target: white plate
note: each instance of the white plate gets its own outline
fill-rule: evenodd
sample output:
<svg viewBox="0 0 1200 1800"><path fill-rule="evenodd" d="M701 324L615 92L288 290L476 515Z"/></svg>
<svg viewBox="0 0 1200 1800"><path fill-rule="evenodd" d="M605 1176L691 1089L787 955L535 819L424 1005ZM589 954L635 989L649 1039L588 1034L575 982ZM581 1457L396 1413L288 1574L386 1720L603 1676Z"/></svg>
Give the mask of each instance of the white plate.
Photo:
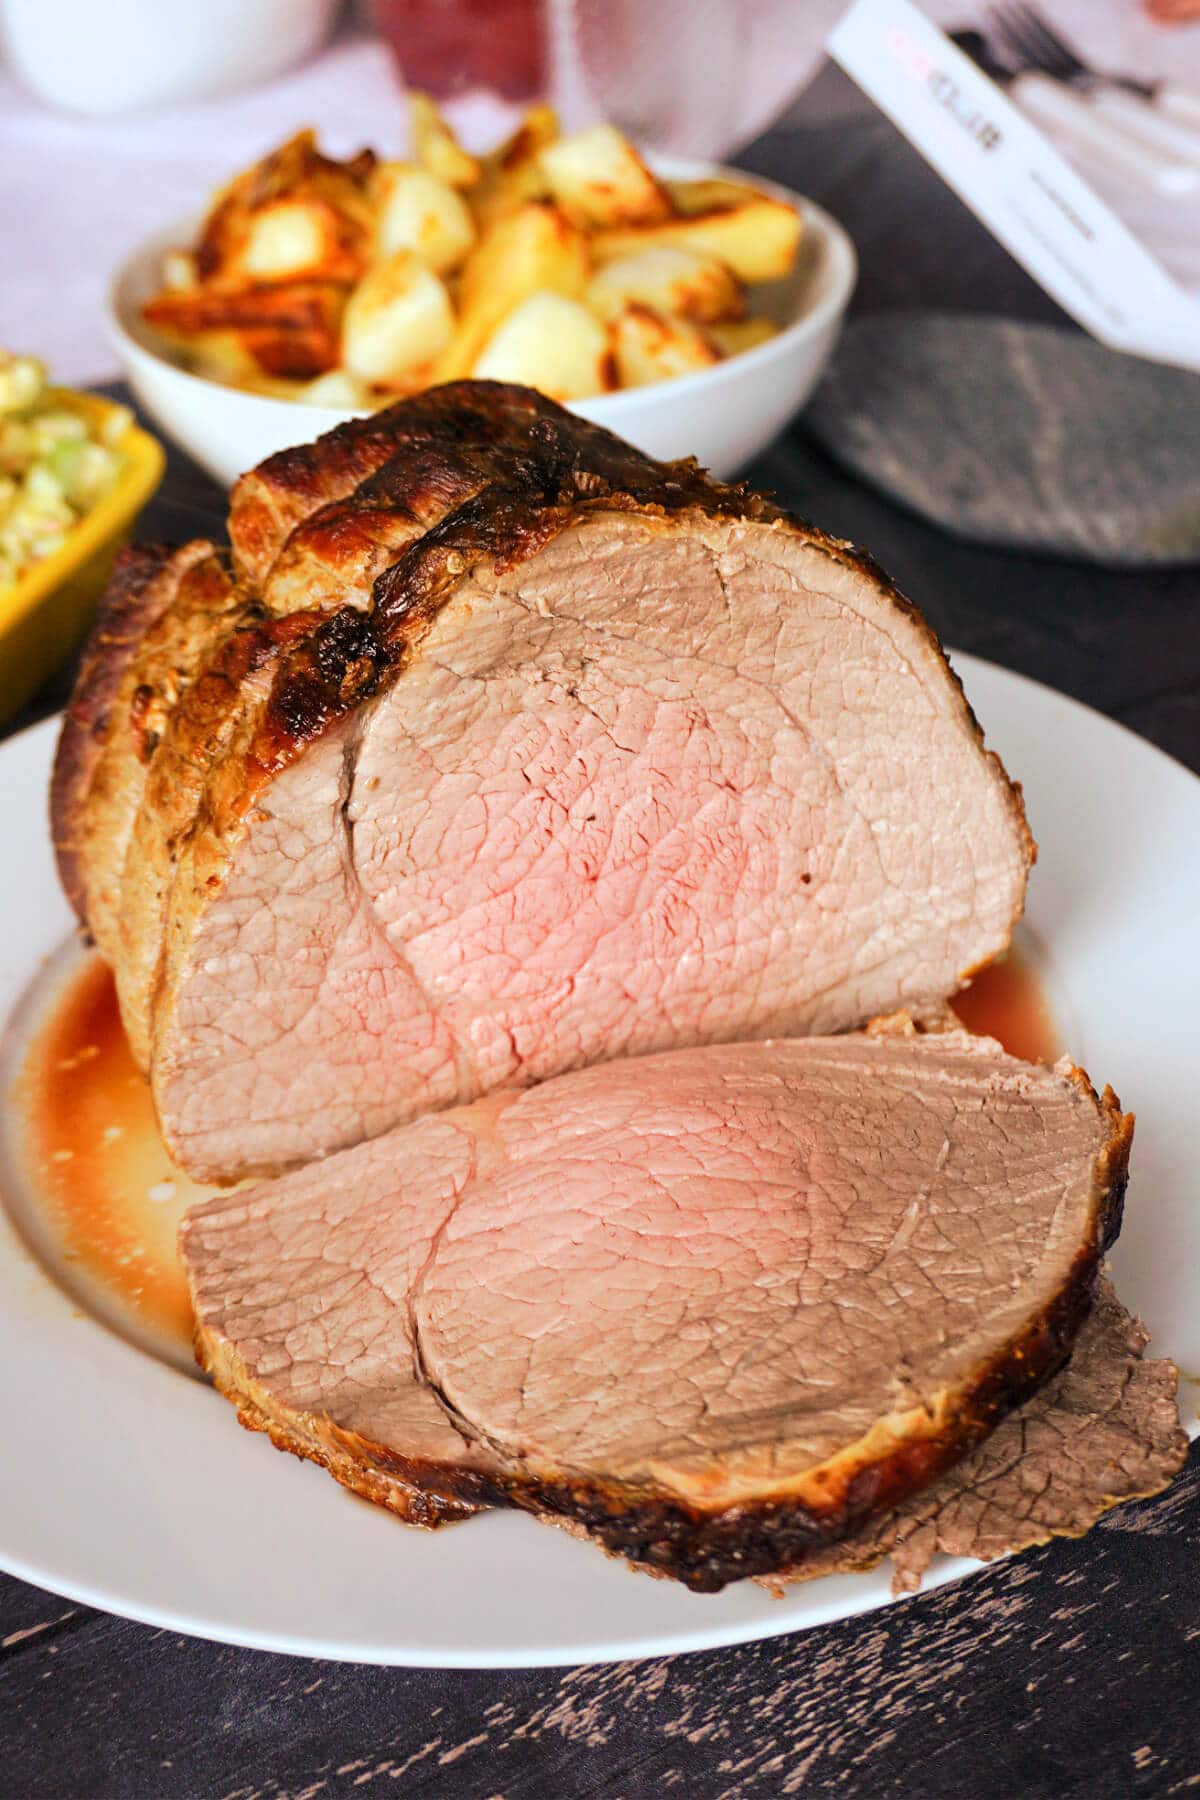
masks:
<svg viewBox="0 0 1200 1800"><path fill-rule="evenodd" d="M797 1630L888 1603L888 1570L820 1580L775 1601L749 1583L706 1597L636 1574L522 1515L497 1513L433 1535L410 1530L236 1426L229 1406L208 1389L157 1362L79 1311L32 1258L0 1213L0 1566L73 1599L181 1631L266 1649L386 1664L485 1667L591 1662L718 1646ZM1032 881L1028 919L1049 954L1050 988L1076 1057L1139 1113L1127 1223L1114 1260L1121 1295L1148 1320L1157 1350L1200 1372L1200 1210L1195 1191L1200 1115L1195 1099L1197 1019L1200 1015L1200 782L1142 741L1061 695L964 656L956 660L993 743L1023 783L1041 854ZM6 855L0 902L0 1016L6 1016L42 960L70 931L47 840L44 793L55 728L52 721L0 748ZM944 1559L931 1581L948 1581L976 1566ZM1195 1389L1183 1385L1185 1413L1195 1412Z"/></svg>

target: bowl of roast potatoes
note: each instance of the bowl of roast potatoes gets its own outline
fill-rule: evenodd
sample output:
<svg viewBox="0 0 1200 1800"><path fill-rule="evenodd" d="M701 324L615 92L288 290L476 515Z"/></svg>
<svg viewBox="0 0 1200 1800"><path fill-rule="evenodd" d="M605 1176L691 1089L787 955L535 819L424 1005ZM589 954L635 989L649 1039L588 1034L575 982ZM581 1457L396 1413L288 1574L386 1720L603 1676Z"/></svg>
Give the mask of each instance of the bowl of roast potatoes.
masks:
<svg viewBox="0 0 1200 1800"><path fill-rule="evenodd" d="M468 377L524 382L663 460L693 455L719 475L730 475L770 441L811 393L832 350L857 273L852 243L820 207L787 189L724 167L645 157L616 127L600 123L565 136L549 107L534 107L512 138L484 157L466 151L429 99L412 99L412 154L389 161L368 150L342 162L322 153L313 130L302 131L217 191L204 215L169 225L137 248L117 272L109 296L109 328L134 393L167 433L224 485L271 453L438 383Z"/></svg>

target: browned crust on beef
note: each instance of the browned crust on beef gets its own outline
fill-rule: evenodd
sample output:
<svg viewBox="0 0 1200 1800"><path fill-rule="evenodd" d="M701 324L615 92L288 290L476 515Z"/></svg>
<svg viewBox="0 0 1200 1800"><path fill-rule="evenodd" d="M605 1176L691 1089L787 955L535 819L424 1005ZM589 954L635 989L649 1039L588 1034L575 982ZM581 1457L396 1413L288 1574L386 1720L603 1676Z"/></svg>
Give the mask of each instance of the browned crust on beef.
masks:
<svg viewBox="0 0 1200 1800"><path fill-rule="evenodd" d="M459 382L430 390L375 416L349 422L312 444L282 452L239 480L231 499L230 529L244 604L221 629L160 735L163 764L187 769L190 813L171 805L169 854L161 858L161 918L173 917L189 846L201 830L218 839L237 830L269 780L366 700L390 687L450 596L474 566L513 567L589 514L621 512L658 520L697 518L754 521L798 536L838 565L858 572L915 624L943 667L948 667L936 634L876 566L847 543L801 523L747 487L716 484L692 462L656 464L613 435L526 389L490 382ZM386 508L417 521L422 533L400 548L373 582L369 606L341 605L273 617L270 569L290 539L342 542L347 519ZM72 725L60 744L53 821L69 891L86 909L85 842L78 827L85 794L76 774L78 729ZM112 691L136 649L136 626L114 641L103 631L92 648L71 712L87 717L93 692ZM272 663L266 700L229 677L244 658L247 629L270 637ZM1028 863L1036 853L1019 794L993 753L983 751L1003 788ZM954 678L964 720L981 746L982 734ZM154 993L139 1001L142 1016L153 1017ZM89 834L103 837L105 821L89 818ZM155 791L155 762L149 760L146 792Z"/></svg>
<svg viewBox="0 0 1200 1800"><path fill-rule="evenodd" d="M275 1404L224 1340L200 1324L196 1334L196 1356L247 1428L266 1432L277 1447L320 1464L343 1485L415 1524L433 1528L484 1507L515 1507L584 1533L604 1549L651 1573L671 1576L697 1591L716 1591L733 1580L785 1571L802 1573L806 1558L824 1553L935 1480L985 1438L1003 1416L1032 1396L1065 1363L1093 1303L1102 1256L1119 1232L1134 1125L1110 1087L1098 1098L1086 1074L1069 1063L1060 1067L1093 1101L1104 1122L1105 1138L1095 1163L1089 1233L1050 1306L991 1356L960 1391L940 1397L938 1403L876 1424L868 1435L798 1481L733 1506L709 1509L630 1484L605 1484L584 1470L537 1474L490 1457L488 1466L429 1464L343 1429L328 1417L294 1416Z"/></svg>
<svg viewBox="0 0 1200 1800"><path fill-rule="evenodd" d="M762 1585L780 1598L787 1583L839 1572L869 1569L891 1556L893 1594L915 1592L938 1552L986 1560L1063 1537L1081 1537L1111 1508L1161 1491L1186 1460L1189 1446L1177 1409L1177 1369L1168 1360L1143 1358L1150 1334L1121 1304L1105 1274L1098 1279L1095 1302L1064 1369L942 1477L898 1507L876 1516L853 1538L811 1555L798 1569L763 1578Z"/></svg>
<svg viewBox="0 0 1200 1800"><path fill-rule="evenodd" d="M295 527L322 508L338 503L369 483L367 497L400 499L429 522L490 481L504 476L502 457L519 453L525 445L531 421L550 405L523 389L492 383L457 383L427 391L381 413L348 421L316 441L279 452L239 479L230 497L230 534L236 564L250 580L262 581ZM577 419L581 433L599 430Z"/></svg>
<svg viewBox="0 0 1200 1800"><path fill-rule="evenodd" d="M162 545L136 546L121 550L86 646L71 700L65 712L50 788L50 814L60 880L76 913L86 925L86 901L82 868L84 810L95 770L112 726L111 708L122 679L145 637L173 600L175 586L160 578L174 565L181 569L211 552L210 545L198 542L181 552Z"/></svg>

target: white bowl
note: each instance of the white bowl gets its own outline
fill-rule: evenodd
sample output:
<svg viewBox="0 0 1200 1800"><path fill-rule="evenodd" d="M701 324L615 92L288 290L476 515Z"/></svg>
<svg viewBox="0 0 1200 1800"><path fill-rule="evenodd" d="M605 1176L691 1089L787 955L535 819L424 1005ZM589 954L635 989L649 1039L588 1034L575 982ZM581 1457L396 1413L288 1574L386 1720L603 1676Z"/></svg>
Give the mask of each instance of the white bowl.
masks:
<svg viewBox="0 0 1200 1800"><path fill-rule="evenodd" d="M805 227L797 267L785 280L754 289L755 310L765 312L782 327L773 339L698 373L574 403L572 410L610 429L653 457L669 460L692 455L719 476L728 476L766 446L809 397L832 351L856 279L857 263L852 241L837 222L811 201L756 178L753 184L799 207ZM142 305L160 288L162 252L192 242L199 222L190 218L146 240L119 269L110 289L107 324L126 376L138 399L168 435L224 485L277 450L314 438L359 413L252 394L190 373L172 360L141 316ZM741 171L664 160L658 165L667 176L682 178L711 175L747 180Z"/></svg>

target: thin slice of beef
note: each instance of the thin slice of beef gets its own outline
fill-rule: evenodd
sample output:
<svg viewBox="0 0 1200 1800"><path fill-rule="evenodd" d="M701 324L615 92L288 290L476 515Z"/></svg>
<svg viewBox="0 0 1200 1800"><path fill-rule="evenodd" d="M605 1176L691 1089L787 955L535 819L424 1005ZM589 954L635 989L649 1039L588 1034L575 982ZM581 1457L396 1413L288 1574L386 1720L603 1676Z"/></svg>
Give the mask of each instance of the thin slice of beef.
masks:
<svg viewBox="0 0 1200 1800"><path fill-rule="evenodd" d="M894 1593L916 1592L937 1553L986 1561L1063 1536L1081 1537L1113 1506L1161 1491L1187 1460L1188 1444L1176 1401L1177 1371L1170 1361L1143 1358L1149 1334L1119 1301L1108 1279L1101 1277L1093 1310L1083 1325L1069 1363L1031 1399L1000 1422L991 1435L928 1488L870 1522L854 1537L812 1553L794 1574L761 1578L770 1591L782 1593L784 1582L873 1567L885 1557L892 1558Z"/></svg>
<svg viewBox="0 0 1200 1800"><path fill-rule="evenodd" d="M181 1239L198 1321L198 1355L248 1423L405 1516L426 1524L481 1504L512 1504L583 1530L606 1548L699 1589L799 1565L936 1479L1064 1361L1090 1306L1100 1255L1118 1228L1132 1123L1071 1064L1032 1067L961 1031L919 1037L893 1028L886 1033L714 1047L597 1067L431 1117L275 1182L204 1204L188 1215Z"/></svg>
<svg viewBox="0 0 1200 1800"><path fill-rule="evenodd" d="M55 823L68 844L72 892L115 976L132 1048L149 1073L165 1139L179 1163L204 1179L281 1168L378 1134L419 1114L590 1063L707 1042L841 1030L894 1008L931 1009L1006 945L1022 906L1032 847L1018 796L982 737L932 632L871 563L750 493L708 482L692 465L661 466L525 390L471 382L444 388L273 460L238 486L230 525L244 578L226 614L185 583L172 610L179 635L210 648L176 680L152 744L127 708L108 708L103 755L138 808L110 804L113 787L76 779ZM124 680L154 689L153 644L146 638L147 682L136 651ZM76 710L105 675L102 652L91 661Z"/></svg>

